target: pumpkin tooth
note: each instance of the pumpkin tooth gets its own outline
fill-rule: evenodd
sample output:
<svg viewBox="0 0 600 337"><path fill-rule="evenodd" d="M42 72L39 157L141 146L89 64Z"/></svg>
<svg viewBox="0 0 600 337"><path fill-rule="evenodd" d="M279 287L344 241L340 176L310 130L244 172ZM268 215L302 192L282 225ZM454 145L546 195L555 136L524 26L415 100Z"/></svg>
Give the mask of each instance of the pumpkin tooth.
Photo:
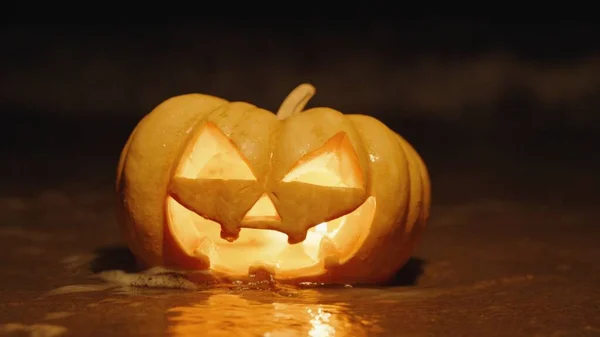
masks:
<svg viewBox="0 0 600 337"><path fill-rule="evenodd" d="M319 248L319 261L322 262L325 268L326 269L341 264L339 259L340 253L334 242L330 237L325 235L321 240Z"/></svg>
<svg viewBox="0 0 600 337"><path fill-rule="evenodd" d="M276 273L277 269L278 269L276 265L265 262L256 262L250 266L248 270L248 275L256 281L261 281L272 280L272 278Z"/></svg>
<svg viewBox="0 0 600 337"><path fill-rule="evenodd" d="M193 253L195 257L205 260L206 263L210 265L210 261L214 259L217 253L217 248L213 242L209 238L205 237L200 240L200 242L198 246Z"/></svg>
<svg viewBox="0 0 600 337"><path fill-rule="evenodd" d="M237 228L233 230L229 229L222 225L221 227L222 229L220 233L220 237L224 240L231 243L236 241L239 238L240 228Z"/></svg>

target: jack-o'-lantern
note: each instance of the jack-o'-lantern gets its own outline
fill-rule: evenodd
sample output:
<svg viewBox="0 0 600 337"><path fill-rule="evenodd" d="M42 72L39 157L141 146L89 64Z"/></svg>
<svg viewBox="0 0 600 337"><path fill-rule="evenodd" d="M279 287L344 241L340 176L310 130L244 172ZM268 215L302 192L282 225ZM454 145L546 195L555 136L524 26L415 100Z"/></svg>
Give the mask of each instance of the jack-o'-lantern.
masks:
<svg viewBox="0 0 600 337"><path fill-rule="evenodd" d="M265 270L280 282L373 283L386 281L407 261L428 218L430 203L430 183L425 165L413 148L401 137L375 118L364 115L347 115L330 108L314 108L302 111L314 92L312 85L302 84L287 97L276 114L244 102L231 102L203 94L188 94L168 99L143 118L133 131L122 152L117 175L118 215L128 244L141 265L166 267L187 270L203 270L220 279L245 279L257 270Z"/></svg>

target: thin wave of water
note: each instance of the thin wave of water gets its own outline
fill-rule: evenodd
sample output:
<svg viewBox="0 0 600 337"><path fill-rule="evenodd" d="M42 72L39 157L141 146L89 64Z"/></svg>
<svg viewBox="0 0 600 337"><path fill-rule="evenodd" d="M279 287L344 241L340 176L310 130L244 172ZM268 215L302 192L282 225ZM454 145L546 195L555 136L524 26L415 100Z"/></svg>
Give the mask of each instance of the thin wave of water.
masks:
<svg viewBox="0 0 600 337"><path fill-rule="evenodd" d="M295 285L280 284L267 277L262 277L250 282L204 283L191 281L193 277L188 274L161 269L156 269L138 273L126 273L122 271L106 271L98 274L104 281L118 285L115 289L118 293L144 296L168 298L171 305L165 310L166 324L166 336L263 336L267 337L286 336L336 337L341 336L370 336L382 331L378 324L378 315L374 314L365 315L357 313L350 304L353 295L344 291L356 290L349 286L338 285L332 286L310 283Z"/></svg>
<svg viewBox="0 0 600 337"><path fill-rule="evenodd" d="M179 289L188 290L207 290L219 288L242 290L256 290L258 289L276 292L292 292L297 290L321 288L321 289L332 288L350 288L353 286L347 285L331 285L309 282L304 282L294 285L279 283L268 273L251 275L249 280L221 280L212 278L209 273L203 272L185 272L170 270L162 268L153 268L140 272L127 272L120 270L110 270L101 272L97 274L99 278L107 282L124 286L147 288Z"/></svg>

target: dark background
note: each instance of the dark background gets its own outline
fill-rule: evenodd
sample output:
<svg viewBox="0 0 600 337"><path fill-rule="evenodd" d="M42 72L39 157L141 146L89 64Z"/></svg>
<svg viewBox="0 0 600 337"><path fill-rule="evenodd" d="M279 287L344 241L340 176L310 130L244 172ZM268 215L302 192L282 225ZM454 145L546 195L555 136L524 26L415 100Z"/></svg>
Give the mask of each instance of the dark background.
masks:
<svg viewBox="0 0 600 337"><path fill-rule="evenodd" d="M119 151L136 122L164 99L182 93L203 92L233 100L244 100L274 111L289 91L302 82L311 82L318 90L309 106L329 106L347 113L367 113L383 120L413 143L431 167L434 182L455 164L458 171L477 171L484 163L509 185L518 188L513 175L541 175L566 163L589 169L595 158L595 133L600 124L600 26L592 21L565 20L512 23L494 21L457 19L270 20L246 19L187 19L158 24L5 24L0 27L2 46L0 58L0 133L6 182L21 180L58 184L79 179L111 185ZM439 187L436 192L444 194L447 189ZM512 171L499 167L511 165Z"/></svg>

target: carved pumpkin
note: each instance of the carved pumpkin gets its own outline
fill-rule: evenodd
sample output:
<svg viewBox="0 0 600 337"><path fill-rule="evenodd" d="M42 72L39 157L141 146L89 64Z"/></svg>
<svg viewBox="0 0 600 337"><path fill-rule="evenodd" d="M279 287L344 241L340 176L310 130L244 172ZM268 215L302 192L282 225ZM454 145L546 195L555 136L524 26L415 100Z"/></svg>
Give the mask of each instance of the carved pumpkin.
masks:
<svg viewBox="0 0 600 337"><path fill-rule="evenodd" d="M302 111L306 103L314 94L314 87L304 84L295 89L286 99L276 115L248 103L228 101L208 95L192 94L173 97L162 103L140 121L122 151L117 176L118 212L120 221L131 250L143 266L161 266L189 270L207 270L216 278L243 279L263 268L276 280L284 282L373 283L386 281L407 261L428 218L430 203L430 189L428 173L420 157L406 141L375 118L363 115L346 115L329 108L315 108Z"/></svg>

